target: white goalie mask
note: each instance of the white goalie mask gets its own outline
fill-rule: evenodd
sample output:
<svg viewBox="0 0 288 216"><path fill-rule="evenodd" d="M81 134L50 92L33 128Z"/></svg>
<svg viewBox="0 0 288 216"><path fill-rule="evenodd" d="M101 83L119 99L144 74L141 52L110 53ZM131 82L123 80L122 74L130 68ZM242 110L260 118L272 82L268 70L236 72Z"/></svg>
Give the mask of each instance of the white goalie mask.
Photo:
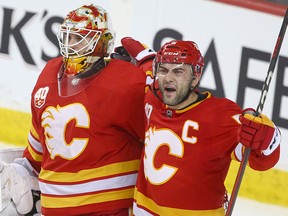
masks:
<svg viewBox="0 0 288 216"><path fill-rule="evenodd" d="M68 96L76 93L87 87L88 84L86 83L88 76L95 74L104 67L103 61L104 57L108 57L113 50L115 38L115 33L112 29L112 25L108 14L102 7L90 4L92 5L85 5L70 12L65 19L63 23L60 27L57 36L60 48L60 52L63 57L63 64L58 74L58 80L59 94L62 96Z"/></svg>
<svg viewBox="0 0 288 216"><path fill-rule="evenodd" d="M66 65L65 69L65 73L75 75L79 73L85 72L85 70L100 58L108 57L113 50L115 38L115 33L112 29L112 25L108 14L102 7L90 4L92 5L85 5L70 12L65 19L63 23L60 27L57 35L58 43L59 41L60 52L63 57L63 61Z"/></svg>

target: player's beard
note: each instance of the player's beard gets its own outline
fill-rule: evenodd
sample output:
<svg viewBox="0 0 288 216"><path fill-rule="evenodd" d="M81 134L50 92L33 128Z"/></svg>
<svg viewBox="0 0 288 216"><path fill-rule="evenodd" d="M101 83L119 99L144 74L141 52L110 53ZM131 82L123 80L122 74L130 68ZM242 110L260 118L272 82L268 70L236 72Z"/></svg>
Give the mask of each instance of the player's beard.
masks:
<svg viewBox="0 0 288 216"><path fill-rule="evenodd" d="M186 100L187 100L191 93L194 89L191 85L193 80L192 79L188 82L182 84L184 85L180 86L178 85L176 89L177 90L172 93L176 95L172 97L168 97L165 93L165 90L162 83L159 83L159 88L161 92L162 96L162 99L165 104L169 106L174 106L178 105Z"/></svg>

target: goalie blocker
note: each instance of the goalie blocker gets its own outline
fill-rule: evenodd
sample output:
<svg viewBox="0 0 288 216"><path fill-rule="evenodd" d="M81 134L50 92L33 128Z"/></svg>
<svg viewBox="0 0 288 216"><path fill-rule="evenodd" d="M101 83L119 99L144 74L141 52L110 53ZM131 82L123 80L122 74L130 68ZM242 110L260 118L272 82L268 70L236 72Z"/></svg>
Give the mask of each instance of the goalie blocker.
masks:
<svg viewBox="0 0 288 216"><path fill-rule="evenodd" d="M21 158L24 149L8 149L0 150L0 169L1 191L0 215L10 216L23 215L40 215L40 192L37 178L32 167L26 158Z"/></svg>

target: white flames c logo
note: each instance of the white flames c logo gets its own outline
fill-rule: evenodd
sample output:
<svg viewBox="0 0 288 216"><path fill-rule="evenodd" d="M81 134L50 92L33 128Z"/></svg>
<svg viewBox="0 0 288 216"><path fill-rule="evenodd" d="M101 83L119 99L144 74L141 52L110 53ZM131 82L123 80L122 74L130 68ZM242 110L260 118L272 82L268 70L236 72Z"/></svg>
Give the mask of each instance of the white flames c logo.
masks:
<svg viewBox="0 0 288 216"><path fill-rule="evenodd" d="M67 144L65 136L67 124L72 120L75 120L76 124L75 127L88 128L90 127L90 118L87 111L83 105L78 103L77 103L62 107L58 106L56 107L50 107L46 108L42 115L42 120L41 124L44 129L45 141L52 160L57 156L70 160L75 158L81 154L84 150L88 144L89 138L72 138L71 142Z"/></svg>

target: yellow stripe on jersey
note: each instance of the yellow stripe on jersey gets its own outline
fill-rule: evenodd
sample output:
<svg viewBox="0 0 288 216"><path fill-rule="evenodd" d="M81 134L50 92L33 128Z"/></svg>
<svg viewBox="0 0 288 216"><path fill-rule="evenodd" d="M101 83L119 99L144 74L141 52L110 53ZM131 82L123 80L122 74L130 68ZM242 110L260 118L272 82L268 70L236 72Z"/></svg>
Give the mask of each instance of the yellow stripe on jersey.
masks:
<svg viewBox="0 0 288 216"><path fill-rule="evenodd" d="M140 160L132 160L134 161L121 162L108 165L97 168L86 170L82 170L76 173L62 172L55 172L48 170L41 170L41 172L39 176L39 178L47 181L58 182L70 182L72 183L76 181L82 181L89 180L95 178L103 177L113 175L124 173L137 171L138 169Z"/></svg>
<svg viewBox="0 0 288 216"><path fill-rule="evenodd" d="M217 209L213 210L205 210L201 211L195 210L188 210L178 209L167 207L160 206L155 203L155 202L138 191L137 188L136 188L134 192L134 198L137 202L138 205L145 207L145 208L150 210L157 214L162 215L180 215L199 216L223 216L224 214L224 209L222 208Z"/></svg>
<svg viewBox="0 0 288 216"><path fill-rule="evenodd" d="M131 189L124 189L120 190L101 193L86 195L81 195L73 197L69 196L70 197L49 197L42 194L41 197L41 205L46 208L57 208L74 207L87 205L92 204L107 202L117 200L132 198L133 196L133 192L134 188L129 188Z"/></svg>
<svg viewBox="0 0 288 216"><path fill-rule="evenodd" d="M32 149L30 145L28 146L28 150L30 154L35 161L40 162L42 161L42 155L41 155L37 153Z"/></svg>
<svg viewBox="0 0 288 216"><path fill-rule="evenodd" d="M31 123L30 132L37 140L39 140L39 136L32 124Z"/></svg>
<svg viewBox="0 0 288 216"><path fill-rule="evenodd" d="M153 72L150 70L148 70L144 73L146 73L146 77L147 76L153 77Z"/></svg>

